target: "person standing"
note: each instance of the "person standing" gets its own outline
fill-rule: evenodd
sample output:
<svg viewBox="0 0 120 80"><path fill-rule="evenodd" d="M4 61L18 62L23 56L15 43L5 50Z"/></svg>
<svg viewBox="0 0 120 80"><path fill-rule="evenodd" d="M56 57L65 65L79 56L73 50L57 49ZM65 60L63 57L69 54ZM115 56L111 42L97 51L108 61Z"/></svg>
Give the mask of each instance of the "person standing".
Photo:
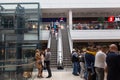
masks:
<svg viewBox="0 0 120 80"><path fill-rule="evenodd" d="M105 54L107 50L107 46L100 46L99 45L98 50L95 56L95 62L94 67L95 65L96 78L98 80L104 80L104 70L106 66L106 54Z"/></svg>
<svg viewBox="0 0 120 80"><path fill-rule="evenodd" d="M85 61L85 72L84 76L85 80L96 80L96 75L94 65L95 60L96 50L94 47L95 46L89 46L87 49L84 57Z"/></svg>
<svg viewBox="0 0 120 80"><path fill-rule="evenodd" d="M41 63L42 67L41 74L41 79L42 77L44 66L44 60L45 56L44 55L44 51L42 51L40 52L41 58Z"/></svg>
<svg viewBox="0 0 120 80"><path fill-rule="evenodd" d="M51 55L50 48L47 48L46 52L45 53L45 62L46 68L48 72L48 76L45 78L49 78L53 76L52 75L50 65Z"/></svg>
<svg viewBox="0 0 120 80"><path fill-rule="evenodd" d="M76 76L79 76L78 71L79 58L78 54L75 49L73 49L72 54L72 60L73 66L73 70L72 74Z"/></svg>
<svg viewBox="0 0 120 80"><path fill-rule="evenodd" d="M80 77L83 78L84 78L85 68L85 59L86 49L84 49L86 48L82 49L82 51L80 55L79 54L80 60L80 69L81 67L80 73Z"/></svg>
<svg viewBox="0 0 120 80"><path fill-rule="evenodd" d="M39 49L36 49L35 56L36 62L36 66L38 69L38 73L37 77L39 78L43 78L42 73L43 68L42 61L42 54L41 54Z"/></svg>
<svg viewBox="0 0 120 80"><path fill-rule="evenodd" d="M112 43L109 47L109 53L108 51L106 60L107 64L107 80L120 80L120 57L119 59L120 56L118 54L118 49L117 45L113 44Z"/></svg>

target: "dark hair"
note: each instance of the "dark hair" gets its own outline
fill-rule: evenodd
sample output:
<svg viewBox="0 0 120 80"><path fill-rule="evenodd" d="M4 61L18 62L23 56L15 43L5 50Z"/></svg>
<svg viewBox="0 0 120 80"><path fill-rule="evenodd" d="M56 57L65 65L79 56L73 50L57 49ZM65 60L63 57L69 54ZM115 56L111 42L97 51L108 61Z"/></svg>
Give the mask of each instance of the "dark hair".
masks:
<svg viewBox="0 0 120 80"><path fill-rule="evenodd" d="M47 51L50 51L50 48L47 48Z"/></svg>

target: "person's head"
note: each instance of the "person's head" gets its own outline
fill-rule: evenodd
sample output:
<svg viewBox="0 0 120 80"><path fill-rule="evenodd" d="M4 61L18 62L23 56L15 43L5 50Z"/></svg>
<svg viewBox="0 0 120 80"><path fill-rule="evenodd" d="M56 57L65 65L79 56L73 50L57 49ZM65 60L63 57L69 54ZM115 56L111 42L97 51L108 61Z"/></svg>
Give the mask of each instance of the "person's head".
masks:
<svg viewBox="0 0 120 80"><path fill-rule="evenodd" d="M51 51L50 50L50 48L47 48L47 52Z"/></svg>
<svg viewBox="0 0 120 80"><path fill-rule="evenodd" d="M108 46L104 45L102 47L101 45L101 49L105 54L108 50Z"/></svg>
<svg viewBox="0 0 120 80"><path fill-rule="evenodd" d="M88 50L85 48L83 48L82 51L84 53Z"/></svg>
<svg viewBox="0 0 120 80"><path fill-rule="evenodd" d="M77 50L73 49L72 52L73 53Z"/></svg>
<svg viewBox="0 0 120 80"><path fill-rule="evenodd" d="M75 51L75 49L71 50L74 51Z"/></svg>
<svg viewBox="0 0 120 80"><path fill-rule="evenodd" d="M39 49L36 49L35 52L39 52Z"/></svg>
<svg viewBox="0 0 120 80"><path fill-rule="evenodd" d="M96 46L97 50L101 50L102 48L102 46L98 45L100 46Z"/></svg>
<svg viewBox="0 0 120 80"><path fill-rule="evenodd" d="M45 52L47 52L47 49L45 49Z"/></svg>
<svg viewBox="0 0 120 80"><path fill-rule="evenodd" d="M43 49L40 53L41 54L43 55L44 53Z"/></svg>
<svg viewBox="0 0 120 80"><path fill-rule="evenodd" d="M94 50L93 46L88 46L87 49L89 51L94 51Z"/></svg>
<svg viewBox="0 0 120 80"><path fill-rule="evenodd" d="M80 49L76 49L76 51L79 55L81 53Z"/></svg>
<svg viewBox="0 0 120 80"><path fill-rule="evenodd" d="M113 44L112 43L109 47L109 51L113 52L117 52L118 50L118 49L117 45Z"/></svg>

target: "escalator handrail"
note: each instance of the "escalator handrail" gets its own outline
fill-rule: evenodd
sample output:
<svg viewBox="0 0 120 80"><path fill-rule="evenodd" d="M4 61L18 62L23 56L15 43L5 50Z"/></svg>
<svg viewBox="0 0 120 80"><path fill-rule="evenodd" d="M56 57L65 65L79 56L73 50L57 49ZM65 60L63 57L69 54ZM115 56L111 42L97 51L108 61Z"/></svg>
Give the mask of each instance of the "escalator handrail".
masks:
<svg viewBox="0 0 120 80"><path fill-rule="evenodd" d="M61 29L58 30L58 35L57 48L57 66L59 67L63 67L63 49L62 40Z"/></svg>
<svg viewBox="0 0 120 80"><path fill-rule="evenodd" d="M70 48L71 53L72 53L73 47L72 38L71 38L69 26L67 26L68 37Z"/></svg>
<svg viewBox="0 0 120 80"><path fill-rule="evenodd" d="M51 44L51 30L48 31L50 31L49 34L48 43L47 48L50 48Z"/></svg>

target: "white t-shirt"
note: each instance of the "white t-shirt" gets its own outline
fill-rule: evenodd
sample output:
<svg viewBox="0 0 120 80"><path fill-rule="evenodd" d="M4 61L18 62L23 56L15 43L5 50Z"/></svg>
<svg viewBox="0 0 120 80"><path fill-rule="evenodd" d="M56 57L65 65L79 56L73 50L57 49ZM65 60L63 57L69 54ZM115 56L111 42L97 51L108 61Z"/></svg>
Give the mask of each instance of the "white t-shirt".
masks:
<svg viewBox="0 0 120 80"><path fill-rule="evenodd" d="M106 64L106 54L104 52L100 51L98 51L95 56L95 62L94 66L100 68L105 68Z"/></svg>

